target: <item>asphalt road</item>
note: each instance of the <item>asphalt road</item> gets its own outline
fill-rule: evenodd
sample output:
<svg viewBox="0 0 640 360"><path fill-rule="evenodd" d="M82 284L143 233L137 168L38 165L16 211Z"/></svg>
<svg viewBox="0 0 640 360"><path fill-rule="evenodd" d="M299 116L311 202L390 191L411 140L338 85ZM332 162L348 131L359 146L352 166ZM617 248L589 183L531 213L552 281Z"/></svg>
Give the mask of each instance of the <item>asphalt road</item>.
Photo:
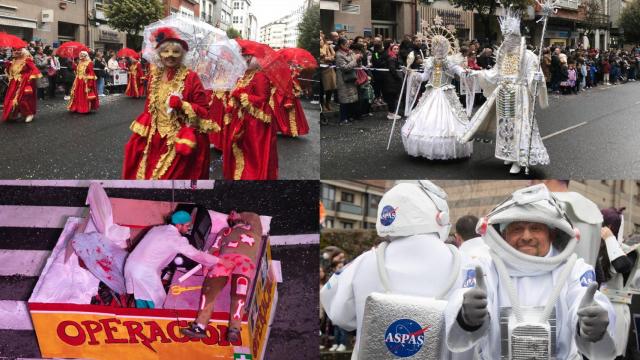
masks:
<svg viewBox="0 0 640 360"><path fill-rule="evenodd" d="M551 178L574 179L640 178L640 143L637 138L640 133L640 82L635 82L622 85L595 88L576 95L551 95L549 108L536 112L542 136L548 138L544 141L551 159L551 165L533 167L528 178L523 171L517 177L508 173L509 168L494 158L494 144L474 142L474 153L470 159L446 161L431 161L421 158L413 158L405 153L401 140L400 129L404 121L397 122L390 150L386 151L387 140L393 123L386 119L386 113L379 112L370 117L347 126L329 125L322 127L322 147L321 170L323 179L404 179L419 178L448 179L484 179Z"/></svg>
<svg viewBox="0 0 640 360"><path fill-rule="evenodd" d="M124 146L131 134L129 126L144 108L144 100L127 98L121 95L112 95L100 99L101 107L97 112L85 115L68 113L62 98L38 102L38 113L32 123L10 122L0 124L0 179L120 179L124 153ZM279 137L278 143L279 161L279 175L281 179L319 179L320 167L318 160L320 152L319 106L302 101L311 129L309 135L298 138ZM221 153L212 150L212 179L222 179Z"/></svg>
<svg viewBox="0 0 640 360"><path fill-rule="evenodd" d="M306 241L290 244L277 239L293 235L313 234L318 232L317 213L318 181L237 182L216 182L214 190L188 190L154 189L152 184L139 182L138 188L106 188L107 194L112 197L167 201L173 198L177 202L196 202L210 209L227 212L234 208L272 216L271 229L272 240L280 244L271 246L272 258L281 262L283 282L278 285L279 298L266 352L266 359L288 359L290 354L297 354L302 359L312 359L318 357L318 306L319 302L317 279L319 246L317 241ZM38 342L27 315L22 317L12 317L5 312L14 305L26 302L30 296L41 272L36 263L25 262L26 258L34 258L35 254L47 255L55 245L62 231L62 226L52 226L49 220L62 225L65 219L55 214L68 213L68 209L83 208L87 192L87 187L57 186L12 186L0 185L0 259L6 259L0 266L0 359L31 358L41 358ZM27 206L48 208L47 212L24 219L25 210ZM21 261L25 263L24 267L14 268ZM7 262L8 253L14 258ZM33 214L35 208L29 208Z"/></svg>

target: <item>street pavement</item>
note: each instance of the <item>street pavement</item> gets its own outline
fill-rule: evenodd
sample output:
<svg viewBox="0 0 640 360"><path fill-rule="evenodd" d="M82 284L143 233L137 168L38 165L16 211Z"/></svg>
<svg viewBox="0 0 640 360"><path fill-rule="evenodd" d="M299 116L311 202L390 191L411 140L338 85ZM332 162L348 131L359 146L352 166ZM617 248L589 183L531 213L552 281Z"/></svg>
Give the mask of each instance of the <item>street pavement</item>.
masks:
<svg viewBox="0 0 640 360"><path fill-rule="evenodd" d="M287 359L292 353L301 359L318 358L318 299L317 277L319 245L317 217L317 198L308 195L320 193L317 181L275 182L216 182L213 190L196 190L182 189L159 188L157 183L137 182L105 188L108 196L151 200L200 203L207 208L226 213L233 209L252 211L273 216L271 223L272 258L281 262L283 282L278 284L278 302L267 346L266 359ZM57 181L50 186L13 186L0 183L0 359L41 358L37 339L30 320L26 305L44 265L60 235L67 216L86 216L87 210L84 204L87 193L87 182Z"/></svg>
<svg viewBox="0 0 640 360"><path fill-rule="evenodd" d="M404 120L397 121L391 147L387 152L386 147L393 122L386 119L386 112L376 112L373 116L346 126L331 124L322 127L322 147L321 170L323 179L405 179L422 178L445 179L507 179L546 178L575 179L640 178L640 142L637 137L640 132L640 81L614 86L600 86L575 95L550 95L550 107L536 113L541 132L551 160L551 165L532 167L530 175L510 175L507 166L494 157L494 143L474 142L474 152L471 158L447 161L431 161L406 155L399 132Z"/></svg>
<svg viewBox="0 0 640 360"><path fill-rule="evenodd" d="M0 123L0 179L117 179L121 177L121 171L124 155L124 147L131 134L128 126L143 110L145 100L128 98L122 95L112 95L100 98L101 106L97 112L85 115L69 113L66 109L66 102L60 98L38 102L38 112L33 123L15 122ZM320 152L320 144L319 107L303 100L303 105L311 129L308 135L297 138L287 138L280 135L278 141L279 165L279 179L318 179L320 174L319 156ZM221 153L212 149L211 177L215 179L222 179Z"/></svg>

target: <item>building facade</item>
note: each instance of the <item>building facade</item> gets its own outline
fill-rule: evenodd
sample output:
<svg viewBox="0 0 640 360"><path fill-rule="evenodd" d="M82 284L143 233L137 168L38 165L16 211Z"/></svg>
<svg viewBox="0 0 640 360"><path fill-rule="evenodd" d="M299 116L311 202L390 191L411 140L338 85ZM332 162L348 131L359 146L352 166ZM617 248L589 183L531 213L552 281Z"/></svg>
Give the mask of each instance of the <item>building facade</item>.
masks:
<svg viewBox="0 0 640 360"><path fill-rule="evenodd" d="M251 21L250 17L251 11L251 0L232 0L232 16L231 27L239 31L242 38L247 38L251 31L250 28Z"/></svg>
<svg viewBox="0 0 640 360"><path fill-rule="evenodd" d="M284 36L286 29L286 24L282 22L277 22L277 21L268 24L260 28L260 32L259 41L270 46L271 48L278 49L285 47Z"/></svg>
<svg viewBox="0 0 640 360"><path fill-rule="evenodd" d="M231 0L215 0L212 14L214 26L226 31L231 25L232 15L232 9Z"/></svg>
<svg viewBox="0 0 640 360"><path fill-rule="evenodd" d="M377 207L380 200L385 191L392 187L393 181L374 180L350 181L335 181L323 180L321 183L321 200L326 210L326 214L324 228L351 229L375 229L377 214Z"/></svg>
<svg viewBox="0 0 640 360"><path fill-rule="evenodd" d="M481 217L487 214L514 191L529 185L529 181L494 181L482 180L480 181L433 181L447 192L451 218L454 223L459 217L469 214ZM590 199L600 208L614 207L618 208L625 207L625 228L624 233L627 237L640 232L640 181L634 180L595 180L577 181L571 180L568 190L577 192Z"/></svg>
<svg viewBox="0 0 640 360"><path fill-rule="evenodd" d="M297 47L297 43L299 35L299 25L301 22L307 9L315 4L313 1L305 1L302 5L290 13L268 24L260 27L260 41L267 44L275 49L288 48Z"/></svg>
<svg viewBox="0 0 640 360"><path fill-rule="evenodd" d="M161 0L164 6L165 16L177 13L192 17L199 18L200 16L200 0Z"/></svg>
<svg viewBox="0 0 640 360"><path fill-rule="evenodd" d="M116 51L125 46L127 41L126 33L117 31L109 26L105 15L105 7L109 4L110 0L89 0L89 21L91 25L89 28L89 36L90 40L88 44L92 49L105 51L105 53L111 50Z"/></svg>
<svg viewBox="0 0 640 360"><path fill-rule="evenodd" d="M250 12L248 16L249 16L249 22L247 28L247 33L246 38L253 41L257 41L258 39L259 34L258 25L258 21L256 15L252 12Z"/></svg>
<svg viewBox="0 0 640 360"><path fill-rule="evenodd" d="M199 0L200 18L203 21L211 25L214 25L214 0Z"/></svg>
<svg viewBox="0 0 640 360"><path fill-rule="evenodd" d="M474 38L474 18L473 13L455 8L446 0L434 0L427 4L422 4L412 0L355 0L349 1L327 0L320 0L321 16L321 29L326 33L334 31L345 31L350 38L358 35L369 36L378 36L400 40L406 35L413 35L422 30L423 26L432 23L434 17L438 15L445 20L445 25L456 25L458 36L461 40L469 40Z"/></svg>
<svg viewBox="0 0 640 360"><path fill-rule="evenodd" d="M88 30L90 26L86 1L57 1L35 0L0 0L0 31L4 31L30 41L41 41L47 44L53 44L68 41L79 41L88 44L91 40Z"/></svg>
<svg viewBox="0 0 640 360"><path fill-rule="evenodd" d="M109 4L110 0L66 1L59 1L55 2L43 0L0 0L0 31L8 32L28 41L40 41L44 44L48 44L56 47L60 44L67 41L76 41L86 44L92 49L101 50L117 50L126 45L126 34L109 27L104 12L104 7Z"/></svg>

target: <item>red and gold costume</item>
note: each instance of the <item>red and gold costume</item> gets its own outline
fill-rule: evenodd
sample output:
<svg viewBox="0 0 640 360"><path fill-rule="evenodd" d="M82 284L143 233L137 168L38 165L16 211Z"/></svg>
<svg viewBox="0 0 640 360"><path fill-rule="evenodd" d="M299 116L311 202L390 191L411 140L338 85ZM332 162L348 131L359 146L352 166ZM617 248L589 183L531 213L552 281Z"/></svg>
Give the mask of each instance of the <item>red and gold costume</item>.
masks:
<svg viewBox="0 0 640 360"><path fill-rule="evenodd" d="M125 94L126 96L138 98L144 96L144 75L142 65L139 61L134 61L128 69L128 82Z"/></svg>
<svg viewBox="0 0 640 360"><path fill-rule="evenodd" d="M302 92L300 84L297 78L300 73L296 70L292 70L292 84L293 82L292 92L286 95L281 91L273 87L272 92L274 107L273 109L276 120L278 131L287 136L295 137L308 134L309 130L309 126L301 102L299 98Z"/></svg>
<svg viewBox="0 0 640 360"><path fill-rule="evenodd" d="M68 110L72 112L84 113L88 113L92 110L97 110L99 107L99 100L97 95L96 78L97 80L93 67L93 62L88 58L85 60L81 60L78 64L74 64L74 68L76 75L70 94L71 97L67 106Z"/></svg>
<svg viewBox="0 0 640 360"><path fill-rule="evenodd" d="M132 124L130 128L134 133L126 145L123 172L123 178L129 179L208 179L210 158L208 132L220 130L219 126L207 118L208 97L197 74L182 65L172 69L153 67L149 76L149 92L143 113ZM182 98L176 109L169 104L178 97L172 94L181 94ZM163 75L166 70L168 81L163 81ZM183 151L186 147L190 151Z"/></svg>
<svg viewBox="0 0 640 360"><path fill-rule="evenodd" d="M278 165L276 126L272 120L273 115L271 101L271 85L269 79L262 71L248 70L238 82L235 89L231 94L229 102L231 115L229 124L225 126L223 143L223 171L225 179L242 180L264 180L277 179Z"/></svg>
<svg viewBox="0 0 640 360"><path fill-rule="evenodd" d="M230 113L226 113L226 106L229 99L229 92L221 90L217 91L207 90L209 101L208 110L209 108L208 118L223 129L224 129L225 125L229 123L231 115ZM212 145L219 150L223 150L223 130L218 132L213 132L209 133L209 138Z"/></svg>
<svg viewBox="0 0 640 360"><path fill-rule="evenodd" d="M6 121L15 116L18 112L24 116L35 115L36 111L36 79L42 77L41 73L34 64L32 59L28 57L15 60L8 65L7 70L9 83L7 91L5 95L2 120Z"/></svg>

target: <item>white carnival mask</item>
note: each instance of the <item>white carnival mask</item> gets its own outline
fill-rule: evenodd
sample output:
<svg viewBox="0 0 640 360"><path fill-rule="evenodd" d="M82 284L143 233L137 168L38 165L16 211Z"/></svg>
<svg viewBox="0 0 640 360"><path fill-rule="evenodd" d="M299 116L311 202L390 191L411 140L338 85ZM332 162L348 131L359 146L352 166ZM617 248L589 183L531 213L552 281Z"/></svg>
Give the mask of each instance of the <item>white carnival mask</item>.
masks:
<svg viewBox="0 0 640 360"><path fill-rule="evenodd" d="M432 52L437 59L444 59L449 52L450 46L449 41L443 35L437 35L433 37L431 44Z"/></svg>

